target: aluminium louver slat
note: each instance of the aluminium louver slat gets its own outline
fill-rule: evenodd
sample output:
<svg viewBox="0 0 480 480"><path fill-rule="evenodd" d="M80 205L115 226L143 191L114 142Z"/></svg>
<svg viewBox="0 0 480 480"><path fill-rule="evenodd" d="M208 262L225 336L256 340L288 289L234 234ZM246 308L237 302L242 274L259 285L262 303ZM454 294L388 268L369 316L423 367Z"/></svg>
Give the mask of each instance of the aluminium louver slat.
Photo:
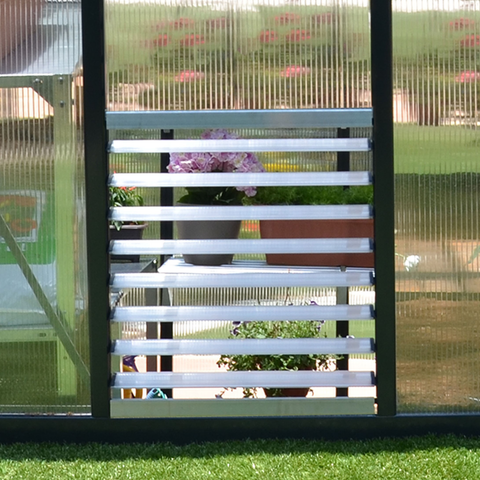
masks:
<svg viewBox="0 0 480 480"><path fill-rule="evenodd" d="M341 128L372 127L373 119L373 110L369 108L355 108L343 109L323 108L321 109L283 109L261 110L208 110L183 112L178 111L106 112L107 129L137 130L180 129L243 128L249 129L290 128Z"/></svg>
<svg viewBox="0 0 480 480"><path fill-rule="evenodd" d="M210 387L227 388L260 387L275 388L302 387L335 387L339 388L356 387L367 387L375 385L373 372L332 371L235 371L233 372L207 373L174 373L170 372L122 373L115 374L112 384L112 388L206 388Z"/></svg>
<svg viewBox="0 0 480 480"><path fill-rule="evenodd" d="M373 320L373 305L332 305L284 306L167 306L145 307L118 307L113 310L111 321L116 322L172 322L195 321L242 321L246 319L253 321L320 320L347 320L351 321L358 320Z"/></svg>
<svg viewBox="0 0 480 480"><path fill-rule="evenodd" d="M365 205L293 206L214 206L210 207L200 206L154 207L122 207L112 208L110 212L110 219L117 221L144 221L213 220L281 220L346 219L365 219L372 218L372 210L369 205Z"/></svg>
<svg viewBox="0 0 480 480"><path fill-rule="evenodd" d="M173 254L181 253L186 254L210 254L214 252L218 254L243 253L258 254L269 253L369 253L373 252L371 239L365 238L305 239L247 239L177 240L116 240L111 242L110 253L116 255L138 254L142 255Z"/></svg>
<svg viewBox="0 0 480 480"><path fill-rule="evenodd" d="M373 341L369 338L302 338L300 339L263 339L219 340L213 339L201 340L118 340L113 344L112 354L121 356L122 355L218 355L222 354L235 355L283 355L334 354L338 355L351 354L368 354L373 353Z"/></svg>
<svg viewBox="0 0 480 480"><path fill-rule="evenodd" d="M348 152L370 151L371 147L369 138L324 138L320 139L259 139L251 140L247 139L229 140L113 140L109 146L109 153L163 153L210 152L337 152L341 151Z"/></svg>
<svg viewBox="0 0 480 480"><path fill-rule="evenodd" d="M195 399L177 399L173 401L158 401L158 399L145 399L140 402L136 399L112 400L110 404L112 418L196 418L213 417L217 418L262 417L316 417L320 411L322 416L329 415L375 415L373 392L371 398L353 397L338 397L334 398L310 397L239 398Z"/></svg>
<svg viewBox="0 0 480 480"><path fill-rule="evenodd" d="M334 272L324 271L315 275L309 274L286 274L270 273L245 275L244 273L223 275L219 273L218 275L192 274L179 275L174 273L165 274L159 273L119 274L112 274L111 287L115 289L132 288L196 288L200 286L204 288L243 287L334 287L369 286L373 285L373 272Z"/></svg>
<svg viewBox="0 0 480 480"><path fill-rule="evenodd" d="M285 172L235 173L223 172L197 173L193 175L189 173L177 173L173 174L167 173L116 173L110 176L109 185L120 187L173 187L204 186L287 186L332 186L337 185L348 186L369 185L372 181L371 173L367 171L353 172Z"/></svg>

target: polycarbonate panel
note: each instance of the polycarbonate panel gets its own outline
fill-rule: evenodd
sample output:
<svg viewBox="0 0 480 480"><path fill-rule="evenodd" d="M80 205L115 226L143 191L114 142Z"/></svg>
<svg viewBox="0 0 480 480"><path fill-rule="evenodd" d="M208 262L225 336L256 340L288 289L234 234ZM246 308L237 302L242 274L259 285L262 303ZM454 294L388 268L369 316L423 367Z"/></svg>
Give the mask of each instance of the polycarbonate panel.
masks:
<svg viewBox="0 0 480 480"><path fill-rule="evenodd" d="M478 313L480 309L478 275L480 265L478 256L479 234L478 216L480 159L478 145L480 69L478 63L480 44L480 13L477 2L445 0L441 2L423 2L406 0L396 3L393 19L395 154L397 348L398 411L412 413L437 412L450 413L479 411L480 402Z"/></svg>
<svg viewBox="0 0 480 480"><path fill-rule="evenodd" d="M106 0L106 42L108 81L108 110L178 110L308 108L350 108L370 106L370 79L369 62L370 54L368 4L352 0L303 0L285 4L268 0L246 1L210 0L155 2L127 2L116 0Z"/></svg>
<svg viewBox="0 0 480 480"><path fill-rule="evenodd" d="M29 0L2 0L0 4L0 126L1 144L0 177L0 362L0 413L88 413L90 409L88 358L88 321L86 313L86 270L85 219L82 94L80 2Z"/></svg>

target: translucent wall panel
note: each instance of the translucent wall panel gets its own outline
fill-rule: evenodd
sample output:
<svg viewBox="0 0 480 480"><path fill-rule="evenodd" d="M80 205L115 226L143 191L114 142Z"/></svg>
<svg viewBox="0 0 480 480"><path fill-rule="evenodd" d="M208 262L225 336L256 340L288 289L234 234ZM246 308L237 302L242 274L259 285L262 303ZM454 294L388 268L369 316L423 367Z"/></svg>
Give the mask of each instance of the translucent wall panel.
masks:
<svg viewBox="0 0 480 480"><path fill-rule="evenodd" d="M61 413L89 412L88 337L86 310L85 229L84 209L81 46L80 2L29 0L3 0L0 4L0 133L1 137L0 178L0 354L0 413Z"/></svg>
<svg viewBox="0 0 480 480"><path fill-rule="evenodd" d="M395 159L396 181L396 260L398 355L398 388L399 410L405 412L450 412L477 411L479 407L480 387L477 373L480 366L480 359L477 353L480 343L477 325L480 308L477 279L479 268L477 253L479 232L478 221L480 159L478 149L478 94L480 83L480 66L478 62L480 50L480 13L478 2L422 2L406 1L395 2L393 40L394 55Z"/></svg>
<svg viewBox="0 0 480 480"><path fill-rule="evenodd" d="M370 105L369 74L369 30L367 5L361 6L354 0L301 0L294 2L274 2L270 0L244 1L149 1L132 3L115 0L106 0L107 53L109 108L113 110L165 110L309 108L350 107Z"/></svg>

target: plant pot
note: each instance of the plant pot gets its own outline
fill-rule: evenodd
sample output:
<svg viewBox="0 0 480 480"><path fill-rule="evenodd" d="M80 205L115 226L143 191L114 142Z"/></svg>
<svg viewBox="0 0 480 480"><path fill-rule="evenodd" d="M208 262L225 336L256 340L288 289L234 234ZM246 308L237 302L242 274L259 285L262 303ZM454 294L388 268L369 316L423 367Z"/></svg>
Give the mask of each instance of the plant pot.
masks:
<svg viewBox="0 0 480 480"><path fill-rule="evenodd" d="M144 231L148 224L134 224L132 225L122 225L119 231L114 225L110 225L110 240L139 240L143 238ZM133 262L138 263L140 260L140 255L111 255L111 261Z"/></svg>
<svg viewBox="0 0 480 480"><path fill-rule="evenodd" d="M241 220L234 220L232 221L177 221L177 231L179 239L237 239L240 231ZM215 266L232 263L234 254L183 254L184 262L196 265Z"/></svg>
<svg viewBox="0 0 480 480"><path fill-rule="evenodd" d="M277 389L269 388L263 388L266 398L277 397L306 397L310 390L309 386L302 388L281 388Z"/></svg>
<svg viewBox="0 0 480 480"><path fill-rule="evenodd" d="M374 228L373 219L361 219L359 220L260 220L260 233L262 238L374 238ZM316 266L338 266L374 268L374 253L308 254L266 254L267 263L271 265Z"/></svg>

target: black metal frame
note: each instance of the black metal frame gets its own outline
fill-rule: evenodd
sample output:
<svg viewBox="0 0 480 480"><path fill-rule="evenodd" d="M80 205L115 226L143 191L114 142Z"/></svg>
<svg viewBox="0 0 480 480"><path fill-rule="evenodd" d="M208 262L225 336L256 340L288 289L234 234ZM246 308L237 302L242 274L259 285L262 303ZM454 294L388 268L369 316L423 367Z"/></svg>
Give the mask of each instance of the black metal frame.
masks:
<svg viewBox="0 0 480 480"><path fill-rule="evenodd" d="M107 217L109 205L108 192L106 188L108 177L107 138L105 115L106 98L105 93L104 41L104 15L103 0L83 0L82 8L83 51L90 53L84 56L83 66L84 70L84 123L86 188L87 248L89 311L89 326L91 377L91 400L92 416L96 418L108 418L110 414L110 395L109 384L111 371L109 358L110 336L110 328L108 320L110 311L109 292L109 273L110 269L108 252L109 238Z"/></svg>
<svg viewBox="0 0 480 480"><path fill-rule="evenodd" d="M375 213L375 268L376 280L375 284L376 296L376 376L377 382L378 416L391 416L397 413L396 384L396 352L395 307L395 273L394 260L395 256L394 219L394 161L393 138L393 107L392 14L391 2L384 0L371 0L371 52L372 100L374 124L373 129L373 158Z"/></svg>
<svg viewBox="0 0 480 480"><path fill-rule="evenodd" d="M108 233L107 229L108 193L106 189L108 170L106 147L104 64L103 38L104 20L103 0L84 0L82 7L84 60L87 236L88 248L91 369L91 417L51 417L0 416L0 442L41 441L69 441L80 442L103 441L120 443L154 441L171 441L176 443L253 438L354 439L434 433L452 433L477 436L480 425L480 415L397 415L396 408L394 226L393 131L392 82L391 2L384 0L371 0L372 83L374 118L374 146L375 206L376 266L377 364L379 412L377 416L321 417L303 418L258 418L124 419L109 419L109 296Z"/></svg>

